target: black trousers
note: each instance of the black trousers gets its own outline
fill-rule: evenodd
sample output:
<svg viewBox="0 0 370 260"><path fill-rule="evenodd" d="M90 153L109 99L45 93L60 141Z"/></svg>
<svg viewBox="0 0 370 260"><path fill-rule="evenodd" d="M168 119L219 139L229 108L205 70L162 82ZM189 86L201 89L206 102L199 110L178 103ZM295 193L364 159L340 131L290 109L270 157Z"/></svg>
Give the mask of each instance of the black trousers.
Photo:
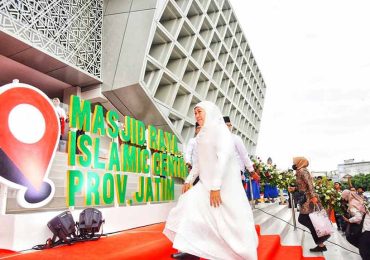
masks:
<svg viewBox="0 0 370 260"><path fill-rule="evenodd" d="M288 192L289 199L288 200L289 208L292 208L291 202L291 198L293 194L293 196L293 199L295 208L297 208L297 203L294 197L293 193L294 194L295 193Z"/></svg>
<svg viewBox="0 0 370 260"><path fill-rule="evenodd" d="M312 223L310 217L309 219L309 214L302 214L300 213L298 218L298 222L308 228L310 231L314 241L317 245L324 242L325 241L331 236L327 235L329 236L318 237L314 227Z"/></svg>
<svg viewBox="0 0 370 260"><path fill-rule="evenodd" d="M359 240L359 251L361 256L363 260L370 260L370 231L367 231L363 232Z"/></svg>
<svg viewBox="0 0 370 260"><path fill-rule="evenodd" d="M340 230L345 231L345 222L342 215L339 214L335 212L335 220L339 231Z"/></svg>

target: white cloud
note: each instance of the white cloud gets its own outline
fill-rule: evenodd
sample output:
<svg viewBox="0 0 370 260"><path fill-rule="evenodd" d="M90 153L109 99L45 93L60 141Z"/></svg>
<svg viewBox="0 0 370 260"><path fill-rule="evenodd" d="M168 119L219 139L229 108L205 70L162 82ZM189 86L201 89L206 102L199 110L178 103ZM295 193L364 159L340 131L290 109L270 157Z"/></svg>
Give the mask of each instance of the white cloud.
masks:
<svg viewBox="0 0 370 260"><path fill-rule="evenodd" d="M267 91L257 150L258 154L264 159L270 156L282 168L290 167L292 156L303 155L311 159L311 170L334 170L344 159L353 158L357 161L370 160L370 50L369 17L370 2L366 1L311 0L307 1L282 0L278 1L270 0L259 1L251 0L231 0L231 3L242 26L267 86Z"/></svg>

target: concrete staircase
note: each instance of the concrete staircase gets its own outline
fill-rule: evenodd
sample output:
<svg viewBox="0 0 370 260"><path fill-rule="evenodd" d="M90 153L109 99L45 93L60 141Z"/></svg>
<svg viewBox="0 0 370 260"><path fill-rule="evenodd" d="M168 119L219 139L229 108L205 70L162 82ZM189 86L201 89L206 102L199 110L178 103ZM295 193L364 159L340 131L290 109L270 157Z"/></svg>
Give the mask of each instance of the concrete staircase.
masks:
<svg viewBox="0 0 370 260"><path fill-rule="evenodd" d="M280 205L277 203L271 203L267 204L263 203L257 205L253 211L255 222L255 224L261 226L261 235L271 235L273 234L280 235L282 245L303 246L303 256L308 257L323 256L327 260L362 260L358 253L358 249L347 242L344 235L336 229L336 224L334 224L335 229L334 233L325 244L328 250L322 253L313 253L308 250L316 246L308 229L298 223L298 218L299 212L296 212L297 231L293 229L293 223L292 210L286 205ZM354 252L351 252L342 248L343 247ZM308 231L308 232L301 231L302 229Z"/></svg>
<svg viewBox="0 0 370 260"><path fill-rule="evenodd" d="M308 230L297 222L297 231L287 223L293 224L293 219L291 210L285 205L280 205L277 203L260 203L253 211L255 223L260 225L262 235L280 235L282 245L303 246L303 255L307 257L312 256L323 256L328 260L360 260L361 258L358 254L358 249L349 244L341 233L335 229L335 232L326 244L328 251L321 253L311 253L308 249L315 246L312 238L310 234L301 230ZM55 184L55 193L54 197L49 204L41 208L35 209L29 209L21 208L16 201L16 196L17 190L12 189L8 189L6 214L30 213L33 212L67 210L66 201L66 187L67 153L57 152L52 165L49 177ZM138 190L138 176L135 174L128 173L127 193L129 197L134 192ZM76 197L76 208L85 208L84 199L81 194ZM181 194L181 185L175 185L175 199ZM352 251L351 252L329 242L332 242ZM76 167L84 172L87 170L84 168ZM298 212L296 212L296 218L298 218ZM105 171L99 171L102 173Z"/></svg>

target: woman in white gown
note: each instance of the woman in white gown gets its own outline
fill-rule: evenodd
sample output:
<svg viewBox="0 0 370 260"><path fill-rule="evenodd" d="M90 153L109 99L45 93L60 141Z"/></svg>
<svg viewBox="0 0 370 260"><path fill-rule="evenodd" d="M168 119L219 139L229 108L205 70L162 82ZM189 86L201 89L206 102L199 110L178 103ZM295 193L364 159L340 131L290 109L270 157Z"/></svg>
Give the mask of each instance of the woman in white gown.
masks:
<svg viewBox="0 0 370 260"><path fill-rule="evenodd" d="M199 175L200 182L188 191L189 184L185 184L185 192L179 199L177 206L170 211L163 233L173 242L173 247L183 252L207 259L219 259L230 260L245 259L252 260L257 259L258 238L256 232L252 212L240 179L240 170L236 158L234 144L231 133L225 125L221 112L214 103L203 101L196 105L194 109L196 120L202 128L196 138L198 153L197 163L188 176L186 183L190 183Z"/></svg>

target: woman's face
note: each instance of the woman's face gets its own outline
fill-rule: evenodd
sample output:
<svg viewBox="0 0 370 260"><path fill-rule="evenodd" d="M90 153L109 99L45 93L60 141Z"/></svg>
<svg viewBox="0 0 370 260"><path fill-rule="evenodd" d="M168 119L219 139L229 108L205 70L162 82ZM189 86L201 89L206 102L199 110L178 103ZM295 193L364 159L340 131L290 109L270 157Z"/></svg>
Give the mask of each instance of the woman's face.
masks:
<svg viewBox="0 0 370 260"><path fill-rule="evenodd" d="M59 99L57 98L55 98L52 100L55 107L58 107L60 103Z"/></svg>
<svg viewBox="0 0 370 260"><path fill-rule="evenodd" d="M204 109L200 108L201 107L197 107L194 109L194 113L196 121L201 127L204 125L205 117L205 113Z"/></svg>

